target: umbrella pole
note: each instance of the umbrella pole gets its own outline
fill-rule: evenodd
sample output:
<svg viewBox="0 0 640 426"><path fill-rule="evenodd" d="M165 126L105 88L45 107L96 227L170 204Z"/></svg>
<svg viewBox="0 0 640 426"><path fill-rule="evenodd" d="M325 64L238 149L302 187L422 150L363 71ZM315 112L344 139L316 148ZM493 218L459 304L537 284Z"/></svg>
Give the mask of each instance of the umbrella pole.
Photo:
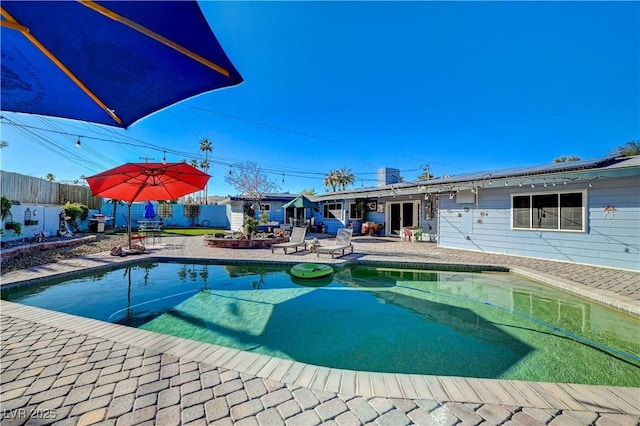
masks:
<svg viewBox="0 0 640 426"><path fill-rule="evenodd" d="M128 203L128 243L129 249L132 249L132 245L131 243L132 239L131 230L131 212L132 202Z"/></svg>

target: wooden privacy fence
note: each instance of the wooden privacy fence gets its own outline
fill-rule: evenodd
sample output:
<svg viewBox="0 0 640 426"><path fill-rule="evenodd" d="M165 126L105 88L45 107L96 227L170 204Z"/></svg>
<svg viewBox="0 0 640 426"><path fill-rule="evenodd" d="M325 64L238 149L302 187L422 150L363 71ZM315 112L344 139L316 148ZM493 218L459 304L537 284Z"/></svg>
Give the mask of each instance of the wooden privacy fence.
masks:
<svg viewBox="0 0 640 426"><path fill-rule="evenodd" d="M47 181L45 179L28 176L12 172L0 171L1 191L1 195L9 199L23 203L63 205L67 202L84 204L91 209L100 209L102 202L102 198L93 196L89 187L82 185L73 185Z"/></svg>

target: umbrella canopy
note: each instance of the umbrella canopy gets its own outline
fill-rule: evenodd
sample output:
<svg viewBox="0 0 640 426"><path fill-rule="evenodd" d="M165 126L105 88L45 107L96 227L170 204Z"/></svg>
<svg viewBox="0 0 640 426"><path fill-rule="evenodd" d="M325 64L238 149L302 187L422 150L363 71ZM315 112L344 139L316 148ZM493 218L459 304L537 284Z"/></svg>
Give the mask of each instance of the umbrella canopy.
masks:
<svg viewBox="0 0 640 426"><path fill-rule="evenodd" d="M298 196L298 197L283 205L283 208L316 208L317 206L316 204L310 201L307 197L303 196Z"/></svg>
<svg viewBox="0 0 640 426"><path fill-rule="evenodd" d="M243 79L225 54L195 1L37 1L12 1L2 0L2 38L1 110L55 116L111 125L125 128L144 116L182 100L204 92L241 83Z"/></svg>
<svg viewBox="0 0 640 426"><path fill-rule="evenodd" d="M155 217L156 215L154 210L153 205L150 201L147 201L145 205L144 218L147 219L151 219Z"/></svg>
<svg viewBox="0 0 640 426"><path fill-rule="evenodd" d="M172 200L203 189L211 176L185 163L127 163L122 165L86 178L94 196L119 199L131 203L135 201L164 200Z"/></svg>
<svg viewBox="0 0 640 426"><path fill-rule="evenodd" d="M210 176L188 164L184 163L128 163L92 176L86 179L94 196L118 199L128 202L128 225L129 245L131 248L131 204L135 201L164 200L172 200L191 193L204 189Z"/></svg>

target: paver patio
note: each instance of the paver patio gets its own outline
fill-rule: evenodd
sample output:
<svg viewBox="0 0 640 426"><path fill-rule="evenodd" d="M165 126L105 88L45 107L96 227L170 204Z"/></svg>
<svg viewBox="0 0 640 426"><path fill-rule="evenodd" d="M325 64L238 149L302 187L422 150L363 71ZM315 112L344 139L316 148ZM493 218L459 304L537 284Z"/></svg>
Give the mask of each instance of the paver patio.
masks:
<svg viewBox="0 0 640 426"><path fill-rule="evenodd" d="M640 388L631 388L358 372L317 367L82 318L2 301L0 305L2 424L118 425L149 424L166 425L235 424L348 425L461 424L564 425L568 424L631 425L640 424ZM329 256L319 258L322 262L371 261L499 266L640 315L640 273L568 263L437 248L433 243L412 243L383 238L356 237L354 254L332 260ZM204 247L201 237L168 237L152 249L149 256L177 259L243 259L273 261L318 261L315 253L271 254L270 250L235 250ZM130 261L105 253L3 274L2 285Z"/></svg>

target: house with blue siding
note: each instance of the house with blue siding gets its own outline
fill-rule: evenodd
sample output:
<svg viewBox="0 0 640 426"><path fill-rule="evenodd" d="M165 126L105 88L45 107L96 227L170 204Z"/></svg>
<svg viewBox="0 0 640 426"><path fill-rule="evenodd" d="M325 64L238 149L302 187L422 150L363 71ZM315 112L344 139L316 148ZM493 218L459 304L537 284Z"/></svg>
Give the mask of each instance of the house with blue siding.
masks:
<svg viewBox="0 0 640 426"><path fill-rule="evenodd" d="M640 156L619 158L615 157L470 173L424 181L388 183L374 187L329 193L311 198L319 204L319 221L324 221L330 234L342 227L352 227L358 233L363 222L382 224L382 235L404 237L408 228L411 238L419 228L424 239L430 239L443 247L575 262L640 271ZM366 211L360 219L359 205L366 205Z"/></svg>
<svg viewBox="0 0 640 426"><path fill-rule="evenodd" d="M292 213L288 209L284 209L283 205L297 197L292 193L270 193L264 195L259 207L253 197L243 195L229 196L218 204L229 206L228 210L228 220L231 230L243 230L245 219L246 206L250 206L255 218L259 219L264 211L267 215L267 221L273 223L288 223L289 217Z"/></svg>

